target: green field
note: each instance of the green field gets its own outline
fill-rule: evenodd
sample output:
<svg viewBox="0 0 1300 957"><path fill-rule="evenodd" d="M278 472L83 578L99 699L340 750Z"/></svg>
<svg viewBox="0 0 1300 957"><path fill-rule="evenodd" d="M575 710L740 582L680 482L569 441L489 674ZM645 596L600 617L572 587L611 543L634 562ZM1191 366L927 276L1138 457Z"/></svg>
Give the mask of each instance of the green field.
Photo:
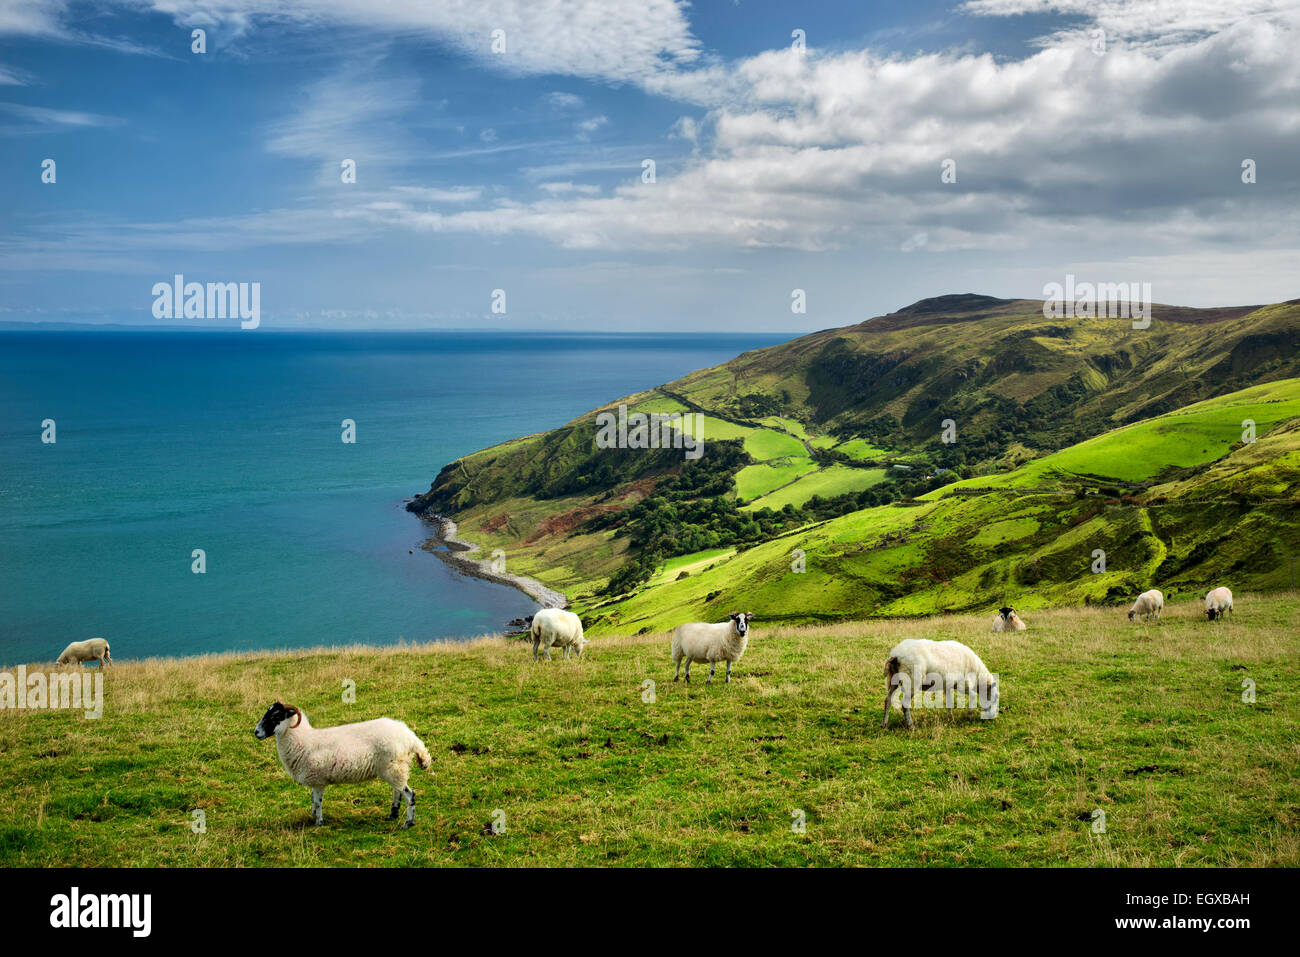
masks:
<svg viewBox="0 0 1300 957"><path fill-rule="evenodd" d="M745 450L751 457L760 462L776 458L793 456L806 458L807 450L800 440L789 435L768 429L755 430L745 438L744 445Z"/></svg>
<svg viewBox="0 0 1300 957"><path fill-rule="evenodd" d="M817 469L817 464L805 456L797 456L775 462L762 463L747 466L737 473L735 478L737 497L742 501L749 501L765 495Z"/></svg>
<svg viewBox="0 0 1300 957"><path fill-rule="evenodd" d="M885 469L864 469L838 465L832 465L801 478L793 484L750 502L748 508L768 508L779 510L787 504L801 505L816 495L830 497L867 488L882 481L886 474Z"/></svg>
<svg viewBox="0 0 1300 957"><path fill-rule="evenodd" d="M690 574L697 573L722 559L729 557L735 553L735 548L720 548L703 551L675 557L665 562L663 567L647 583L647 587L663 584L675 580L684 572Z"/></svg>
<svg viewBox="0 0 1300 957"><path fill-rule="evenodd" d="M583 660L532 664L527 646L494 637L463 645L326 650L119 664L108 672L102 719L65 711L0 711L0 747L9 784L0 791L0 864L7 866L737 866L1300 866L1300 756L1293 739L1300 698L1300 602L1295 597L1238 595L1235 620L1210 624L1195 603L1169 607L1160 625L1131 625L1120 608L1027 612L1028 632L993 636L987 614L790 629L758 621L731 684L673 683L666 635L595 639ZM409 723L433 754L433 775L415 774L416 827L404 832L386 820L391 792L380 782L328 788L322 828L311 825L309 792L288 779L270 741L256 742L250 730L277 696L306 710L317 727L387 715ZM916 636L962 639L1001 677L1001 713L995 721L923 710L909 733L896 709L889 730L880 729L884 658L895 641ZM356 681L356 704L341 703L343 681ZM206 833L191 830L196 809L206 816ZM1257 689L1253 705L1241 699L1247 678Z"/></svg>

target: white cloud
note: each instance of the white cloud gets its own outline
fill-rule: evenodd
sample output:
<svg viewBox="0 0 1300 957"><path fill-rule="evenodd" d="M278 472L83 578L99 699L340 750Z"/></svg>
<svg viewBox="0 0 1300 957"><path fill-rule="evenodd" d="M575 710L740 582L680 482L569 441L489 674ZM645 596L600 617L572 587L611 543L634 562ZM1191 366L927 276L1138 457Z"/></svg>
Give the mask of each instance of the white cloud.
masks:
<svg viewBox="0 0 1300 957"><path fill-rule="evenodd" d="M292 23L307 27L330 24L387 35L421 35L437 39L504 72L522 75L555 74L622 82L640 82L694 63L700 56L699 44L689 28L685 3L680 0L394 0L377 4L372 0L117 0L121 3L165 13L183 25L220 26L239 32L257 29L261 23ZM491 52L493 30L505 31L506 52Z"/></svg>
<svg viewBox="0 0 1300 957"><path fill-rule="evenodd" d="M0 102L0 111L11 114L19 118L23 126L33 131L57 129L69 129L112 126L123 122L120 118L87 112L55 109L4 102Z"/></svg>
<svg viewBox="0 0 1300 957"><path fill-rule="evenodd" d="M547 182L538 184L538 188L552 195L572 194L597 195L600 191L600 186L585 184L577 184L567 181L560 182Z"/></svg>

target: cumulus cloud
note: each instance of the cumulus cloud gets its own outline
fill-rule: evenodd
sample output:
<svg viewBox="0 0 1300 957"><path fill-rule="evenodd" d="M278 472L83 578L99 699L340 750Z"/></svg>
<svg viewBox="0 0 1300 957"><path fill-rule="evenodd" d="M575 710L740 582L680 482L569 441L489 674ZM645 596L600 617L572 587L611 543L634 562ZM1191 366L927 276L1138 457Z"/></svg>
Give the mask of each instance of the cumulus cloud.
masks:
<svg viewBox="0 0 1300 957"><path fill-rule="evenodd" d="M924 233L926 253L966 249L1022 249L1053 241L1097 240L1122 229L1126 237L1148 236L1156 244L1242 242L1266 221L1275 236L1295 237L1297 226L1277 210L1300 199L1300 161L1294 147L1300 128L1300 62L1293 54L1298 37L1294 16L1240 18L1194 41L1158 47L1115 47L1098 57L1087 44L1048 47L1016 61L986 55L936 53L907 57L855 51L826 55L771 50L733 65L730 101L711 110L711 149L688 160L680 171L643 185L638 163L628 162L624 184L602 197L557 194L531 203L512 202L449 214L401 214L396 221L416 230L535 234L566 247L672 249L701 244L817 250L846 246L921 249L914 238ZM1248 156L1266 164L1270 189L1253 192L1240 181L1240 162ZM941 183L941 163L954 160L957 182Z"/></svg>

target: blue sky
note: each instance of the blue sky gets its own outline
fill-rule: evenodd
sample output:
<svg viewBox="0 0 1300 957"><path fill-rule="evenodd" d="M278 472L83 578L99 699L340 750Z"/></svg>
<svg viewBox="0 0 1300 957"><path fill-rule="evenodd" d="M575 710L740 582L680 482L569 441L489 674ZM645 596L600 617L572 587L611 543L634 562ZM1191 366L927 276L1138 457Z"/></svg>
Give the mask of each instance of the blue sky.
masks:
<svg viewBox="0 0 1300 957"><path fill-rule="evenodd" d="M151 286L182 272L189 281L261 282L263 327L807 331L859 321L928 296L957 292L1033 297L1071 272L1082 280L1152 282L1155 300L1199 306L1294 299L1300 251L1300 79L1297 6L1272 0L1131 0L829 3L509 0L300 0L128 0L97 4L0 0L0 320L153 323ZM506 315L489 313L493 289L506 290ZM791 290L806 290L807 314L791 313ZM191 53L192 29L206 30L207 53ZM340 182L342 160L356 160L357 183ZM940 182L944 159L956 161L956 183ZM56 183L40 181L45 158L56 160ZM1243 160L1255 160L1256 183L1241 182ZM643 160L655 161L655 183L642 182ZM505 52L490 49L496 29L505 31ZM805 31L806 50L791 48L794 29Z"/></svg>

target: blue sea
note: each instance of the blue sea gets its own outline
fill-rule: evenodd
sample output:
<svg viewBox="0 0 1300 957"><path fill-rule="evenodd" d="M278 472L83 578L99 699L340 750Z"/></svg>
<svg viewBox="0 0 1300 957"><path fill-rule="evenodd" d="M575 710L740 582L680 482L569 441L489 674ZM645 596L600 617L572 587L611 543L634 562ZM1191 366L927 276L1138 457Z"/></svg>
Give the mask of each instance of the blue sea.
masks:
<svg viewBox="0 0 1300 957"><path fill-rule="evenodd" d="M429 535L424 523L403 509L404 500L427 489L440 468L457 457L510 438L559 426L595 406L783 339L772 335L572 335L568 334L0 331L0 665L52 660L69 641L103 635L118 658L359 643L384 644L483 634L535 609L531 599L514 589L466 578L417 546ZM356 444L341 442L343 419L356 420ZM41 443L42 421L54 419L57 442ZM206 554L206 573L191 571L195 548Z"/></svg>

